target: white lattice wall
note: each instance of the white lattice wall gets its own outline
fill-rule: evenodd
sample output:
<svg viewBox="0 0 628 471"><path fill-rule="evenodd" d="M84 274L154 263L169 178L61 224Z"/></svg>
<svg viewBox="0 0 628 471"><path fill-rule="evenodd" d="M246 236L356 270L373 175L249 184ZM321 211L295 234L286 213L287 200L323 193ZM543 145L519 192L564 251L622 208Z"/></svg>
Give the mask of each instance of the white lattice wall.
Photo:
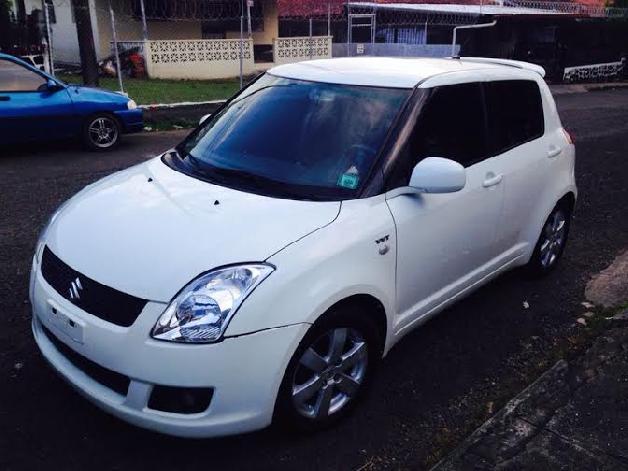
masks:
<svg viewBox="0 0 628 471"><path fill-rule="evenodd" d="M301 37L279 38L274 39L273 43L274 51L274 62L276 65L314 59L323 59L332 57L332 36L314 36L312 37Z"/></svg>
<svg viewBox="0 0 628 471"><path fill-rule="evenodd" d="M626 65L624 61L618 61L620 62L604 63L570 67L566 67L564 71L563 81L567 83L609 80L617 80L621 78L624 68Z"/></svg>
<svg viewBox="0 0 628 471"><path fill-rule="evenodd" d="M238 76L240 71L240 39L221 39L219 40L169 40L147 41L145 46L147 72L151 78L174 79L218 79ZM253 41L246 38L243 42L243 71L246 75L254 71L253 53Z"/></svg>

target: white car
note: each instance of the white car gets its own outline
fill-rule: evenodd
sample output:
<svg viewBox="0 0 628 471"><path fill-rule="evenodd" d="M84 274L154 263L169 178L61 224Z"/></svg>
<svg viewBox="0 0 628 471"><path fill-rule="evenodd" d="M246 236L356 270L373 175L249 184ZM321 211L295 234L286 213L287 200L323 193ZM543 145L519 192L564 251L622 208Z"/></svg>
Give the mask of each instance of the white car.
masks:
<svg viewBox="0 0 628 471"><path fill-rule="evenodd" d="M410 330L504 271L523 265L538 275L553 269L564 250L576 196L574 146L562 126L541 68L527 63L476 58L424 59L386 58L346 58L276 66L242 91L169 152L88 186L59 209L43 231L33 260L30 292L35 340L46 358L75 388L103 409L133 424L176 436L207 437L262 429L275 420L303 429L318 429L344 416L361 397L382 357Z"/></svg>

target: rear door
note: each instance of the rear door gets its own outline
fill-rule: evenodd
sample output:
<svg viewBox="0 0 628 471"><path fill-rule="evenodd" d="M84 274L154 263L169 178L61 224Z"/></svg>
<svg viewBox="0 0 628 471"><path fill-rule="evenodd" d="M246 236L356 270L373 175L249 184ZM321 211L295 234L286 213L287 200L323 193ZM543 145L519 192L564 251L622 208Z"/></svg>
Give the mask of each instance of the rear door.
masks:
<svg viewBox="0 0 628 471"><path fill-rule="evenodd" d="M472 285L485 274L497 254L494 243L503 195L500 175L488 155L484 105L481 85L476 82L456 85L444 86L433 89L418 119L404 155L408 162L399 162L405 168L402 185L408 183L412 167L422 159L428 157L442 157L454 160L466 167L467 179L465 187L459 192L447 194L407 194L391 198L388 203L396 224L397 234L397 292L398 328L403 327Z"/></svg>
<svg viewBox="0 0 628 471"><path fill-rule="evenodd" d="M72 101L66 89L51 91L46 88L47 78L19 63L0 57L0 119L2 123L0 127L0 143L7 143L38 139L50 139L69 136L78 132L78 119L73 113Z"/></svg>
<svg viewBox="0 0 628 471"><path fill-rule="evenodd" d="M526 231L538 201L544 193L552 174L548 170L548 155L552 153L551 145L544 135L544 116L541 95L537 83L532 80L501 80L484 83L484 89L487 106L487 118L490 140L490 150L496 171L503 176L504 190L504 204L500 220L496 243L500 251L513 258L521 254L525 250L523 232Z"/></svg>

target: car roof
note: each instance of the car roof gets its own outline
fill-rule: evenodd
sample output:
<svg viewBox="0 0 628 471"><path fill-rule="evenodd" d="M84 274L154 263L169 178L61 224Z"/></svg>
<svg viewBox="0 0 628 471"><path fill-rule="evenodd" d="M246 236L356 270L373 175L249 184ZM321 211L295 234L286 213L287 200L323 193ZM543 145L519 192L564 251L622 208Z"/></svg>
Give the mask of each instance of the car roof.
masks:
<svg viewBox="0 0 628 471"><path fill-rule="evenodd" d="M19 57L0 52L0 57L1 59L16 60L20 61L21 60Z"/></svg>
<svg viewBox="0 0 628 471"><path fill-rule="evenodd" d="M0 59L5 59L19 64L33 71L34 72L47 78L54 78L45 72L34 66L30 63L24 60L19 57L0 52Z"/></svg>
<svg viewBox="0 0 628 471"><path fill-rule="evenodd" d="M413 88L426 79L442 74L454 72L495 71L507 69L515 75L520 71L520 75L529 78L529 71L534 71L543 77L544 71L541 67L523 62L485 58L415 58L393 57L350 57L307 61L276 66L269 70L270 74L286 78L297 79L339 84L378 86L396 88Z"/></svg>

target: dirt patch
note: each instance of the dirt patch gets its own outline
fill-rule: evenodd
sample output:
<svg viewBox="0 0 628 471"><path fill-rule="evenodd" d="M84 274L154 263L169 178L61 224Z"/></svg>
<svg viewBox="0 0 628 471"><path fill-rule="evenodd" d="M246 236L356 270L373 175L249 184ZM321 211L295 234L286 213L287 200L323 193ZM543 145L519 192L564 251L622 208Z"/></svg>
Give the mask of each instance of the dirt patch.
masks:
<svg viewBox="0 0 628 471"><path fill-rule="evenodd" d="M606 308L617 307L628 301L628 249L616 258L609 267L593 277L586 287L585 291L585 295L587 299L595 304Z"/></svg>

